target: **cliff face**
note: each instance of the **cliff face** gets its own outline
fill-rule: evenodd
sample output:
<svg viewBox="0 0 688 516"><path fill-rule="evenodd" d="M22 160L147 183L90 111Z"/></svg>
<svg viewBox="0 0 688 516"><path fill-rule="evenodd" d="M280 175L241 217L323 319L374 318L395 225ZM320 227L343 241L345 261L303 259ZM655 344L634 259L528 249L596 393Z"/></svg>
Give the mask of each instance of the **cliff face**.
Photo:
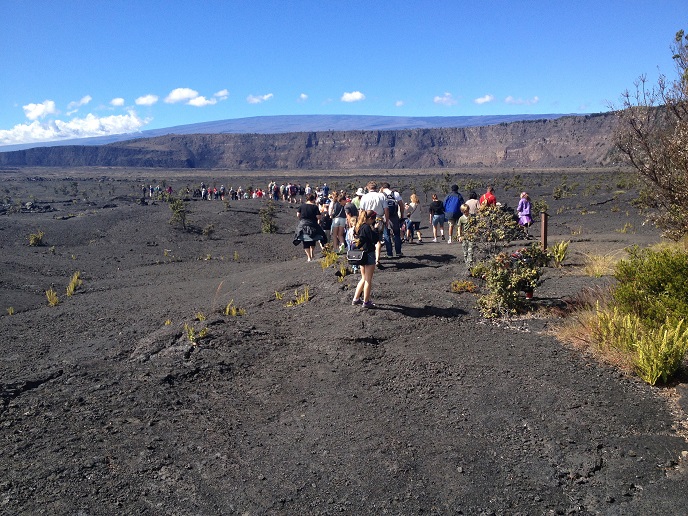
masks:
<svg viewBox="0 0 688 516"><path fill-rule="evenodd" d="M272 134L217 134L171 135L123 142L100 146L79 146L47 147L0 153L0 166L123 167L214 168L240 170L283 169L371 169L487 167L518 167L597 166L610 164L615 117L610 114L593 116L566 117L553 120L518 122L479 127L382 131L343 131Z"/></svg>

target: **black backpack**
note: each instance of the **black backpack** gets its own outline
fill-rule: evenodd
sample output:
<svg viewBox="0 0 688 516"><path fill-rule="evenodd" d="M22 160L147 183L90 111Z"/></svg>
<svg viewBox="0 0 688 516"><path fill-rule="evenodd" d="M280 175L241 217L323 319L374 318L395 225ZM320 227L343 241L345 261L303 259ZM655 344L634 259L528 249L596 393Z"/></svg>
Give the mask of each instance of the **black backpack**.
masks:
<svg viewBox="0 0 688 516"><path fill-rule="evenodd" d="M394 192L386 194L386 202L385 207L389 208L390 217L398 217L398 211L399 207L396 198L395 200Z"/></svg>

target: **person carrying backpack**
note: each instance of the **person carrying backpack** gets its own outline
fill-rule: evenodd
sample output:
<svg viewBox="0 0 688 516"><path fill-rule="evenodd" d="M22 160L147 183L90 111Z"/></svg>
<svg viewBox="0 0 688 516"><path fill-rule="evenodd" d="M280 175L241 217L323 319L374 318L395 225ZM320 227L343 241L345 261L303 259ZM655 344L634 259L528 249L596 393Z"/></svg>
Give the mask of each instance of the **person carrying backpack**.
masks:
<svg viewBox="0 0 688 516"><path fill-rule="evenodd" d="M397 257L402 257L401 222L404 216L405 205L401 196L398 192L390 189L390 184L386 182L382 184L382 193L386 196L385 205L385 215L387 223L383 235L388 258L393 256L393 244ZM392 237L395 241L392 245Z"/></svg>
<svg viewBox="0 0 688 516"><path fill-rule="evenodd" d="M449 234L448 239L448 243L451 245L454 228L456 226L461 215L461 207L464 203L464 200L462 196L458 191L458 185L451 185L451 192L446 197L444 201L444 206L445 216L449 224L448 229Z"/></svg>

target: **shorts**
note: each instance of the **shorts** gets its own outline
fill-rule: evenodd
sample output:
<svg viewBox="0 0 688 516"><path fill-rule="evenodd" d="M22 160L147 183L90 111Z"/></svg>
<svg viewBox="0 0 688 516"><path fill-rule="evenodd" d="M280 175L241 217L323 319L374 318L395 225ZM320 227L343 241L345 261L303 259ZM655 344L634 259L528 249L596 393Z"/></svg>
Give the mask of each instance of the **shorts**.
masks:
<svg viewBox="0 0 688 516"><path fill-rule="evenodd" d="M444 224L445 220L445 218L444 214L439 214L441 215L433 215L432 222L432 226L436 226Z"/></svg>
<svg viewBox="0 0 688 516"><path fill-rule="evenodd" d="M368 251L370 252L365 252L363 256L363 260L361 261L360 265L375 265L376 263L376 255L375 251Z"/></svg>
<svg viewBox="0 0 688 516"><path fill-rule="evenodd" d="M346 218L340 217L336 217L332 219L332 221L331 228L342 227L346 227Z"/></svg>

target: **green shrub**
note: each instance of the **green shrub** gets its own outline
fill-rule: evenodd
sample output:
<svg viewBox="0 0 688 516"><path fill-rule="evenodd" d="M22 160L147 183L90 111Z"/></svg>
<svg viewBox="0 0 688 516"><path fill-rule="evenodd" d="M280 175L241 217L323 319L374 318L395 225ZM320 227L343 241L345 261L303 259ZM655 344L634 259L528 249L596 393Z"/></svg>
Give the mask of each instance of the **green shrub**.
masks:
<svg viewBox="0 0 688 516"><path fill-rule="evenodd" d="M684 320L682 319L675 324L668 320L657 328L648 330L645 334L641 334L637 342L637 347L634 362L636 372L642 379L651 385L655 385L656 381L661 378L662 382L666 383L678 370L688 349L688 326L684 326Z"/></svg>
<svg viewBox="0 0 688 516"><path fill-rule="evenodd" d="M570 241L559 241L551 246L549 250L554 266L558 268L562 266L563 263L566 258Z"/></svg>
<svg viewBox="0 0 688 516"><path fill-rule="evenodd" d="M688 328L682 319L677 322L668 320L654 327L647 327L636 314L625 314L617 307L600 310L598 306L597 316L592 325L592 334L601 352L608 358L613 356L615 362L620 362L627 368L632 368L640 378L651 385L655 385L660 378L665 384L678 370L688 349Z"/></svg>
<svg viewBox="0 0 688 516"><path fill-rule="evenodd" d="M188 211L184 202L180 199L171 199L169 202L169 207L172 212L172 216L170 220L170 224L180 226L186 230L187 222Z"/></svg>
<svg viewBox="0 0 688 516"><path fill-rule="evenodd" d="M511 242L522 236L522 230L512 212L497 206L488 206L482 208L476 217L472 218L466 232L467 238L473 242L478 251L488 255L493 256L503 249Z"/></svg>
<svg viewBox="0 0 688 516"><path fill-rule="evenodd" d="M30 234L28 238L29 240L29 245L32 246L42 246L43 244L43 238L45 234L43 231L39 230L35 233Z"/></svg>
<svg viewBox="0 0 688 516"><path fill-rule="evenodd" d="M617 353L646 382L653 385L660 379L665 383L677 372L688 349L688 327L684 324L688 316L688 252L675 248L658 250L646 249L641 250L636 247L629 250L629 258L620 260L615 267L615 277L618 283L612 290L612 306L604 310L597 309L597 316L592 329L592 337L603 352L610 350Z"/></svg>
<svg viewBox="0 0 688 516"><path fill-rule="evenodd" d="M276 217L276 208L274 202L271 200L269 200L264 207L260 209L259 213L261 220L261 232L269 234L278 232L278 228L275 221Z"/></svg>
<svg viewBox="0 0 688 516"><path fill-rule="evenodd" d="M675 248L656 250L632 248L629 252L629 258L620 260L616 266L615 274L618 284L613 291L613 299L622 312L636 314L646 326L653 328L660 326L668 319L675 323L681 319L688 319L688 253Z"/></svg>
<svg viewBox="0 0 688 516"><path fill-rule="evenodd" d="M235 305L232 299L226 306L223 313L227 316L237 317L246 315L246 309L240 308Z"/></svg>
<svg viewBox="0 0 688 516"><path fill-rule="evenodd" d="M471 269L471 275L478 277L483 277L489 293L478 298L478 305L482 315L487 318L494 318L517 313L525 306L525 300L520 296L520 292L532 292L539 283L542 267L548 264L550 255L537 244L532 245L510 254L505 252L500 253L496 256L478 264Z"/></svg>

